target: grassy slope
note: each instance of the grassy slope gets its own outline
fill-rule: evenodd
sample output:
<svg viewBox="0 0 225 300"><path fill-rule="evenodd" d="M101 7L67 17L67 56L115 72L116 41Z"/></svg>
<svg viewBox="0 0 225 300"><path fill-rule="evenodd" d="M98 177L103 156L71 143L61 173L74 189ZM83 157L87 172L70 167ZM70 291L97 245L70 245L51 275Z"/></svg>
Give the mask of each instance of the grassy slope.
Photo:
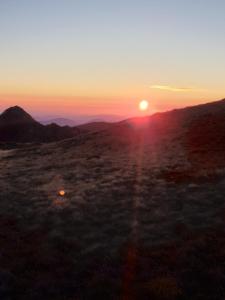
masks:
<svg viewBox="0 0 225 300"><path fill-rule="evenodd" d="M209 137L205 142L200 139L204 132L199 131L199 123L193 123L192 127L184 128L187 135L183 136L168 116L166 127L155 126L153 131L150 135L144 131L140 134L132 130L131 126L121 123L112 130L99 132L56 143L41 145L30 145L24 148L0 152L0 254L0 293L1 299L57 299L183 299L225 299L225 278L224 274L225 248L224 223L225 201L225 164L223 158L224 145L220 142L220 147L205 147L213 137L219 142L218 123ZM65 197L61 198L57 192L62 189L66 191Z"/></svg>

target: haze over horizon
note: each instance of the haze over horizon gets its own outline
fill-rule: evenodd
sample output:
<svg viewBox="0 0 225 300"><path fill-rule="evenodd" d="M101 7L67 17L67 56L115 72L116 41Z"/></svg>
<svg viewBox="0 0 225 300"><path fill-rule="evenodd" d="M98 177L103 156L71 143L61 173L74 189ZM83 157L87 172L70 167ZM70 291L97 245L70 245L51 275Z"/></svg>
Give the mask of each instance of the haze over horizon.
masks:
<svg viewBox="0 0 225 300"><path fill-rule="evenodd" d="M10 106L18 105L36 115L92 115L107 114L133 116L144 114L138 111L139 100L148 99L150 106L148 114L160 111L221 99L225 96L224 78L225 74L224 10L225 4L223 0L211 1L197 1L193 3L182 0L162 1L127 1L105 1L101 0L91 1L60 1L46 0L36 1L21 0L19 6L14 0L0 1L0 37L2 42L0 62L1 66L0 77L0 112Z"/></svg>

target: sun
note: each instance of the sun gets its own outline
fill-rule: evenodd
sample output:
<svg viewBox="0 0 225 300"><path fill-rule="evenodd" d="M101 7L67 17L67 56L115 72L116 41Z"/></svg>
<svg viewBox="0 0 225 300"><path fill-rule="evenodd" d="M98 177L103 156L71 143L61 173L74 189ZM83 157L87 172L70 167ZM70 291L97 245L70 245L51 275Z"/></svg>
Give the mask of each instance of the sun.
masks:
<svg viewBox="0 0 225 300"><path fill-rule="evenodd" d="M139 110L142 111L146 111L149 107L149 102L146 100L141 100L139 103Z"/></svg>

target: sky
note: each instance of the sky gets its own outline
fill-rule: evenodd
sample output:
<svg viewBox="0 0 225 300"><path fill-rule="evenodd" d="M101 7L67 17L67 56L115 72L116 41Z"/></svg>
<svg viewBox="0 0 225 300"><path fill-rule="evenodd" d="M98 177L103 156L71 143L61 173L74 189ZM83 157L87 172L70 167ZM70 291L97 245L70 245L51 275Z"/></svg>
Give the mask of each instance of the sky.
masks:
<svg viewBox="0 0 225 300"><path fill-rule="evenodd" d="M63 115L94 114L139 115L138 104L141 99L149 100L149 113L208 102L225 98L225 0L219 0L71 0L0 0L0 111L11 105L20 105L33 114L59 114Z"/></svg>

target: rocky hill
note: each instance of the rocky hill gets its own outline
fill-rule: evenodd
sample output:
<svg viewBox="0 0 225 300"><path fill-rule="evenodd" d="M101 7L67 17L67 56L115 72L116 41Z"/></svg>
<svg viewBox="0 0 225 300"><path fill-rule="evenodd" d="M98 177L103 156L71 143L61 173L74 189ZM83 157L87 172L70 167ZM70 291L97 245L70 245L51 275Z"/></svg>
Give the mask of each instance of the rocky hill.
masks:
<svg viewBox="0 0 225 300"><path fill-rule="evenodd" d="M67 126L61 127L55 124L51 124L45 126L36 121L27 113L21 108L17 106L6 109L0 116L0 142L22 143L39 142L50 142L64 139L74 137L78 133L76 129Z"/></svg>

